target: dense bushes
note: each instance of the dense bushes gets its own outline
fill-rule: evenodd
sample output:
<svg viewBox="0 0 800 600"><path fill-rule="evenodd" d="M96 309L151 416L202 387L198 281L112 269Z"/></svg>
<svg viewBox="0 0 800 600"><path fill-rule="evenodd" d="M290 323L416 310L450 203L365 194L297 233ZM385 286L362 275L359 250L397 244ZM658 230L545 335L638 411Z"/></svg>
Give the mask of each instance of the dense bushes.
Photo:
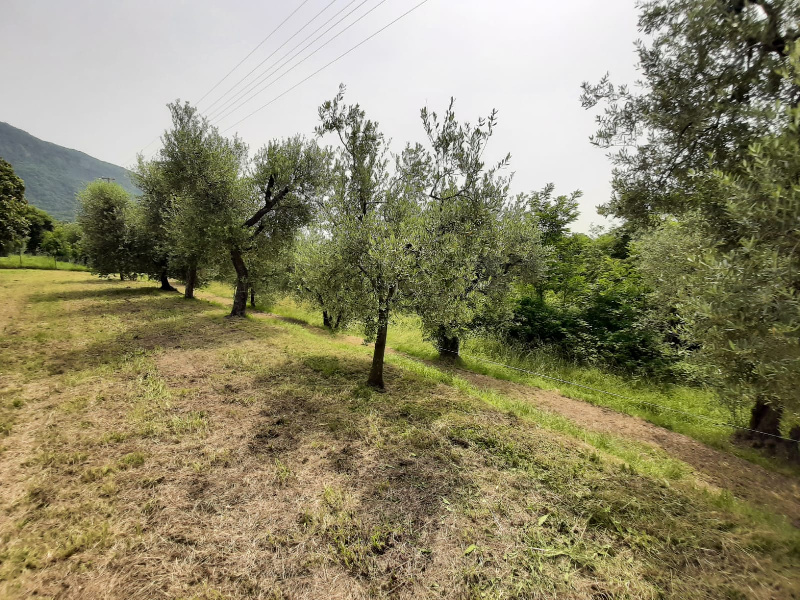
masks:
<svg viewBox="0 0 800 600"><path fill-rule="evenodd" d="M521 295L515 304L513 321L504 334L508 342L528 348L547 348L568 360L584 364L591 364L632 374L663 377L671 374L678 363L679 351L669 334L670 326L650 304L651 298L650 290L643 282L634 262L621 251L618 235L606 234L593 239L580 234L567 234L553 247L557 261L537 288Z"/></svg>

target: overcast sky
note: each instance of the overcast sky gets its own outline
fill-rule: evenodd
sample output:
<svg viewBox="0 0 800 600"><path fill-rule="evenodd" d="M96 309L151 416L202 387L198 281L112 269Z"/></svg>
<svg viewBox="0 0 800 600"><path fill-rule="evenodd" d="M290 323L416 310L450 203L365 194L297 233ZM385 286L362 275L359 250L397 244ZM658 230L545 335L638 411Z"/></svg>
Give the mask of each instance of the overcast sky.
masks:
<svg viewBox="0 0 800 600"><path fill-rule="evenodd" d="M347 84L347 101L360 103L399 149L406 141L423 141L418 109L425 105L442 112L454 95L458 118L471 121L495 108L499 111L499 125L486 155L497 158L511 151L515 192L536 189L552 181L560 192L583 189L582 214L574 229L586 232L592 223L605 224L594 208L609 197L610 165L603 151L589 145L588 137L594 130L594 115L581 109L578 99L582 80L596 81L608 70L616 82L634 81L636 14L633 0L563 0L555 2L511 0L429 0L410 14L232 129L254 149L270 139L299 133L313 134L319 104L336 93L339 83ZM3 90L0 94L0 119L38 137L128 167L139 150L151 155L159 146L152 142L169 124L166 102L180 98L194 103L294 11L298 9L248 60L198 105L202 111L292 36L261 68L272 68L271 85L218 124L223 130L282 93L417 4L419 0L356 0L345 9L350 0L205 0L4 0L0 28ZM297 51L355 8L353 13L293 60L291 49L333 16L334 19L299 47ZM364 13L378 7L296 68L290 68ZM217 107L248 84L249 79L235 89ZM322 10L326 9L301 31L297 31Z"/></svg>

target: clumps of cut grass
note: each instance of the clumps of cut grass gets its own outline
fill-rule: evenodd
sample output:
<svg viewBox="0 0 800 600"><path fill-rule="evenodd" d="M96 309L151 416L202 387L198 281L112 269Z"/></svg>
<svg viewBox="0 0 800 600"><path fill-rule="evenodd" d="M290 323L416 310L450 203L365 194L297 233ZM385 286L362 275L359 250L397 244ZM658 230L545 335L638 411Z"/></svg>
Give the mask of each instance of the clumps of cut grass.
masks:
<svg viewBox="0 0 800 600"><path fill-rule="evenodd" d="M400 543L407 534L404 527L396 523L386 522L367 524L350 505L350 497L339 488L325 487L322 494L322 504L317 514L301 513L297 520L299 526L325 541L332 557L354 576L368 578L378 567L376 557L382 555L390 548Z"/></svg>
<svg viewBox="0 0 800 600"><path fill-rule="evenodd" d="M118 462L118 468L123 469L135 468L143 465L146 459L145 455L141 452L132 452L124 455Z"/></svg>
<svg viewBox="0 0 800 600"><path fill-rule="evenodd" d="M276 483L280 486L286 486L293 477L293 472L287 464L281 460L276 458L274 461L275 474L274 475Z"/></svg>
<svg viewBox="0 0 800 600"><path fill-rule="evenodd" d="M203 411L189 411L188 413L178 416L173 416L168 422L169 430L176 435L181 435L199 433L205 432L209 426L207 414Z"/></svg>

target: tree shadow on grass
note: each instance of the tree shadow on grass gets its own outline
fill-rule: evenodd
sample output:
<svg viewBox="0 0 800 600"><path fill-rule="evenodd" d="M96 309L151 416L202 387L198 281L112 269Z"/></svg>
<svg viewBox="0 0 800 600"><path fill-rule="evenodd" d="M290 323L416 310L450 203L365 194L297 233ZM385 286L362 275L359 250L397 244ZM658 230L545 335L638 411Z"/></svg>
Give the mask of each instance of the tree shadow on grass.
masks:
<svg viewBox="0 0 800 600"><path fill-rule="evenodd" d="M35 293L28 298L28 302L39 303L79 300L92 299L105 300L111 298L117 298L167 295L176 296L175 292L165 292L156 287L149 288L137 287L116 287L96 290L98 289L83 290L85 289L73 290L67 290L59 292Z"/></svg>
<svg viewBox="0 0 800 600"><path fill-rule="evenodd" d="M224 319L222 310L218 315L210 314L209 309L216 310L213 306L186 301L178 295L166 295L142 301L132 300L126 295L117 302L104 302L60 312L59 317L67 320L82 319L90 329L94 327L99 339L79 348L71 348L63 352L56 351L48 357L50 370L57 373L81 370L120 362L130 355L156 350L185 349L207 349L235 345L254 337L246 321ZM125 325L124 329L108 338L106 327L114 327L113 321L109 326L101 319L105 317L118 317ZM265 340L278 330L265 326L260 328L258 337ZM145 293L137 296L158 296L158 294Z"/></svg>

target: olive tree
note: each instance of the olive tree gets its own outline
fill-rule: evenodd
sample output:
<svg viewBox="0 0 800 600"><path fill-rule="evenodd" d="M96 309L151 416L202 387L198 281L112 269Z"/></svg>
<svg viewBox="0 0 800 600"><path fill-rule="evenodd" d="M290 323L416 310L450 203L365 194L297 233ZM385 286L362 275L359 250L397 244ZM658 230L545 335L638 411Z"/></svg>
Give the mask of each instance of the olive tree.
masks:
<svg viewBox="0 0 800 600"><path fill-rule="evenodd" d="M501 175L510 162L510 154L490 166L484 162L485 149L497 123L496 111L474 124L460 122L455 118L453 100L441 118L434 112L423 109L421 115L430 148L423 152L423 168L419 171L426 184L423 217L423 236L414 251L418 264L413 296L415 311L421 316L424 332L436 345L444 358L458 356L460 339L475 329L477 317L493 312L496 321L515 280L532 280L541 269L543 256L533 201L539 195L522 195L512 198L509 193L510 177Z"/></svg>
<svg viewBox="0 0 800 600"><path fill-rule="evenodd" d="M82 245L91 269L102 276L119 273L121 279L135 277L140 271L140 249L137 243L135 221L137 217L135 205L128 193L118 184L99 180L90 183L78 194L79 208L78 221L83 232Z"/></svg>
<svg viewBox="0 0 800 600"><path fill-rule="evenodd" d="M343 249L331 235L323 229L315 228L304 232L298 238L292 260L291 285L296 296L317 306L322 311L323 327L334 330L347 326L359 311L352 305L359 297L358 290L360 274L348 260L339 252Z"/></svg>
<svg viewBox="0 0 800 600"><path fill-rule="evenodd" d="M248 176L243 181L244 192L237 197L238 202L233 211L231 225L226 232L230 255L236 274L236 286L231 316L245 316L247 297L252 285L248 255L260 256L258 263L263 274L268 273L269 260L279 261L285 248L292 243L297 230L309 222L313 213L313 206L328 167L328 155L313 142L298 136L282 140L275 140L257 152L252 162Z"/></svg>
<svg viewBox="0 0 800 600"><path fill-rule="evenodd" d="M354 275L353 285L343 290L351 296L349 303L354 311L354 318L364 326L366 339L375 341L372 364L367 383L377 389L384 389L383 367L389 321L394 309L402 305L409 295L409 288L414 282L417 261L413 252L413 247L419 247L421 208L422 181L418 174L422 165L420 148L408 148L395 158L392 170L387 144L376 123L366 118L365 112L357 105L343 105L343 86L334 99L326 102L319 109L321 123L317 129L318 134L335 133L339 140L334 168L332 190L324 208L324 220L328 225L332 239L331 249L342 257Z"/></svg>

